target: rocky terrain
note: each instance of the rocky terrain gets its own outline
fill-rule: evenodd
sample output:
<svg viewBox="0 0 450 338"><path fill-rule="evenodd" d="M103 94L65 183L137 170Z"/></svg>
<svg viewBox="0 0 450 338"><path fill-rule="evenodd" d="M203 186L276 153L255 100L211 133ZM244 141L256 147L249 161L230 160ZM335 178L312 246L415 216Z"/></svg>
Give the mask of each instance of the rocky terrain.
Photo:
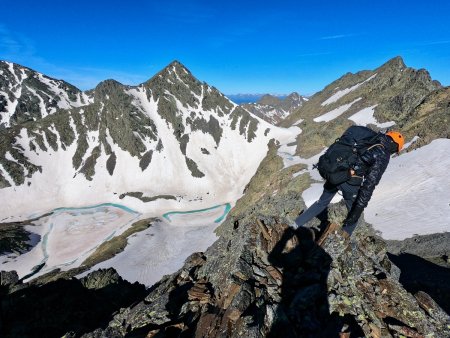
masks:
<svg viewBox="0 0 450 338"><path fill-rule="evenodd" d="M339 227L346 213L342 203L333 206L317 220L311 221L308 227L294 231L287 226L306 207L301 194L315 181L304 162L286 166L277 141L273 140L264 159L227 218L216 230L219 239L205 251L191 255L179 271L167 276L149 289L125 283L112 271L99 271L79 280L73 279L79 270L53 274L31 284L21 283L16 274L1 272L2 298L0 332L5 337L21 336L110 337L401 337L450 337L450 319L448 315L448 268L448 249L444 235L415 238L406 241L386 243L363 219L351 237ZM357 113L369 107L373 118L361 121L377 129L384 129L386 125L400 127L410 141L418 137L409 150L449 136L449 91L431 78L425 70L416 70L406 67L401 58L394 58L376 70L347 74L315 95L280 124L287 127L300 123L302 131L294 145L296 155L307 157L317 154L352 123L351 117L361 122ZM59 283L76 288L79 300L88 294L98 301L86 304L74 304L69 318L49 318L30 309L31 316L25 315L21 296L47 298L46 288ZM239 109L235 114L243 114L234 125L248 139L252 137L252 117ZM103 289L113 290L113 294L126 294L111 307L111 298L97 298ZM102 87L119 86L112 81L96 88L97 95L102 95ZM153 90L157 91L160 77L150 80ZM431 276L439 270L438 278L424 279L421 270ZM183 126L179 126L181 148L185 131ZM122 108L116 100L112 107L119 114ZM51 302L38 308L50 309L54 306ZM82 325L88 315L96 320ZM183 95L183 84L176 87ZM428 258L424 264L419 256ZM327 229L330 222L336 225ZM97 287L95 280L102 280Z"/></svg>
<svg viewBox="0 0 450 338"><path fill-rule="evenodd" d="M309 100L295 92L290 94L284 98L279 98L275 96L267 94L263 96L255 103L251 103L241 104L242 107L257 116L274 125L278 124L286 118L291 113L302 105Z"/></svg>

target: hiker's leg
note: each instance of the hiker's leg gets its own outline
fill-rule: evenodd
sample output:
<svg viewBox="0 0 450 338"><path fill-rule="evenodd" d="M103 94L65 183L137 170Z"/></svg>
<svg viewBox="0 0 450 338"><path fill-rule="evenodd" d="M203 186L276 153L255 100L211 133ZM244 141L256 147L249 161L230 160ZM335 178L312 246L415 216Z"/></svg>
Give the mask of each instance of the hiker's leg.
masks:
<svg viewBox="0 0 450 338"><path fill-rule="evenodd" d="M340 185L339 184L339 189L342 193L348 212L350 212L351 209L357 197L360 187L359 185L351 185L346 182ZM354 230L358 222L357 220L354 224L349 225L344 228L347 233L351 234Z"/></svg>
<svg viewBox="0 0 450 338"><path fill-rule="evenodd" d="M360 186L351 185L345 182L345 183L340 184L338 188L342 193L342 195L348 211L350 211L357 197L360 187Z"/></svg>
<svg viewBox="0 0 450 338"><path fill-rule="evenodd" d="M323 192L318 201L317 201L295 219L295 223L299 226L302 226L316 216L326 208L329 204L334 196L337 192L337 188L335 186L325 183Z"/></svg>

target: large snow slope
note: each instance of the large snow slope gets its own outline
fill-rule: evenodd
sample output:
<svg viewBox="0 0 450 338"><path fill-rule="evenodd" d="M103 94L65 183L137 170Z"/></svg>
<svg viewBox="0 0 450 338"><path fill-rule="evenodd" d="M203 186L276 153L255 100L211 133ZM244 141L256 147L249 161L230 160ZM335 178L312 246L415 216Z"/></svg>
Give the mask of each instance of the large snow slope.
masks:
<svg viewBox="0 0 450 338"><path fill-rule="evenodd" d="M412 236L416 234L421 235L450 231L450 181L448 172L450 167L450 139L437 139L428 145L392 159L379 184L376 188L372 198L365 212L365 219L381 232L383 238L401 240Z"/></svg>

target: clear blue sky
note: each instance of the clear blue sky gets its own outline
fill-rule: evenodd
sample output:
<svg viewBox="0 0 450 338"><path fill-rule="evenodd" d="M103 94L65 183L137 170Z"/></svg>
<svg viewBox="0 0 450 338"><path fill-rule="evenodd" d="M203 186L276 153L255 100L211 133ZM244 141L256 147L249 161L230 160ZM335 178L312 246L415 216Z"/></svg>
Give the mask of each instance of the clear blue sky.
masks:
<svg viewBox="0 0 450 338"><path fill-rule="evenodd" d="M2 0L0 4L0 59L16 62L57 78L63 79L82 89L90 89L103 79L113 78L125 84L137 84L146 80L173 60L179 60L199 79L207 82L227 94L244 93L286 93L297 91L304 95L314 93L345 73L375 68L394 56L401 55L408 66L428 69L433 78L445 85L450 85L450 1L357 0L337 1L214 1L210 0L182 1L107 0L101 1L66 1Z"/></svg>

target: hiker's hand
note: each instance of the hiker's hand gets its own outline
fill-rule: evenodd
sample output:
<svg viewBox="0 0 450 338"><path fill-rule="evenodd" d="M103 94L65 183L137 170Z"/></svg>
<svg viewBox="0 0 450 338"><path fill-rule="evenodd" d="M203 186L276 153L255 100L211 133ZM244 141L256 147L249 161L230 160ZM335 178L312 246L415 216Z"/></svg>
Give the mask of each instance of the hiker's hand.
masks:
<svg viewBox="0 0 450 338"><path fill-rule="evenodd" d="M347 216L346 220L344 222L344 226L351 225L352 225L357 222L362 213L364 209L362 207L355 205L351 210Z"/></svg>
<svg viewBox="0 0 450 338"><path fill-rule="evenodd" d="M296 230L299 226L296 222L292 222L289 226L290 228Z"/></svg>

